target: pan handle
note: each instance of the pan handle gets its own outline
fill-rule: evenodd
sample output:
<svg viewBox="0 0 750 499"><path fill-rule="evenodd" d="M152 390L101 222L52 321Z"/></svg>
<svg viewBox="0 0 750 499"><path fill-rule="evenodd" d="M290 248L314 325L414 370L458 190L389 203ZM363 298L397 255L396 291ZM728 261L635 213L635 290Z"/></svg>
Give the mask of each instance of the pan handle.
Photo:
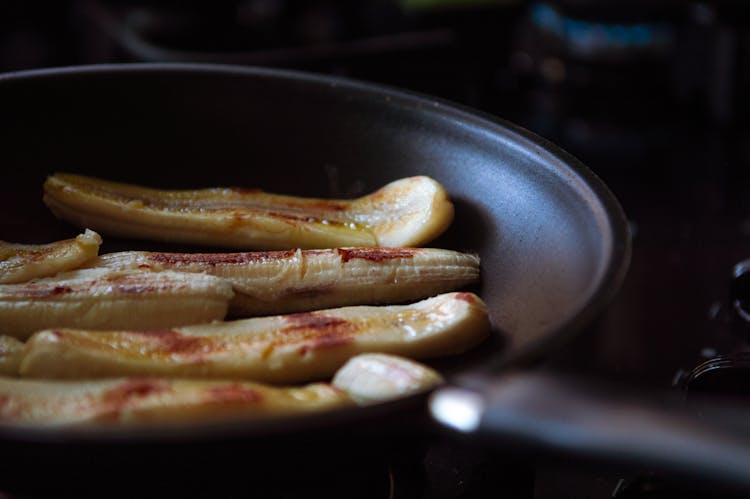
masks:
<svg viewBox="0 0 750 499"><path fill-rule="evenodd" d="M746 408L725 404L699 405L699 411L653 401L644 403L642 396L622 395L611 387L605 389L560 375L541 372L512 374L492 381L478 391L449 387L436 391L430 399L430 413L443 426L486 442L516 443L522 446L618 464L644 465L750 491L750 419Z"/></svg>

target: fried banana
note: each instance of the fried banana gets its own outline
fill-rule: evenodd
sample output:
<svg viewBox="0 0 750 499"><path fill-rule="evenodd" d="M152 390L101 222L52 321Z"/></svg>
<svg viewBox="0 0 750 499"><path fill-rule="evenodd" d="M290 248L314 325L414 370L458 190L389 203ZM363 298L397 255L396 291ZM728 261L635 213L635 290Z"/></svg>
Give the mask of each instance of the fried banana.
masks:
<svg viewBox="0 0 750 499"><path fill-rule="evenodd" d="M0 285L0 334L25 339L38 330L61 327L109 329L113 328L136 329L169 327L207 322L224 318L233 292L229 282L214 276L166 271L152 272L145 270L120 271L103 268L99 269L85 269L61 273L54 277L34 280L25 283Z"/></svg>
<svg viewBox="0 0 750 499"><path fill-rule="evenodd" d="M0 424L51 426L93 424L106 425L170 424L215 422L232 419L255 420L305 414L358 404L366 404L398 398L427 390L441 382L440 376L430 368L405 359L379 354L364 354L351 359L336 375L332 384L316 383L300 387L274 387L251 382L194 380L155 378L130 378L93 381L49 381L0 379Z"/></svg>
<svg viewBox="0 0 750 499"><path fill-rule="evenodd" d="M479 256L449 250L420 248L339 248L339 249L203 254L140 252L135 251L106 254L92 261L89 266L124 270L130 269L172 270L184 272L200 272L229 279L236 294L230 303L230 314L237 317L288 313L351 305L368 304L375 305L407 302L462 288L479 281Z"/></svg>
<svg viewBox="0 0 750 499"><path fill-rule="evenodd" d="M44 201L56 216L79 226L91 227L104 233L135 238L236 248L269 250L295 248L319 248L353 246L420 246L435 238L445 230L453 219L453 207L444 188L434 180L425 176L410 177L392 182L374 193L352 200L344 200L295 197L239 188L213 188L197 190L160 190L77 175L59 173L48 177L44 185Z"/></svg>
<svg viewBox="0 0 750 499"><path fill-rule="evenodd" d="M85 378L119 376L147 376L239 378L272 383L296 383L328 378L351 357L360 353L379 352L418 358L428 358L461 353L479 344L489 333L490 325L485 304L473 293L461 292L440 295L409 305L347 307L302 313L151 331L87 331L68 329L54 329L37 333L28 340L19 373L26 377L67 378Z"/></svg>
<svg viewBox="0 0 750 499"><path fill-rule="evenodd" d="M35 245L11 243L0 240L0 284L12 284L28 281L32 279L53 276L60 272L74 269L84 264L97 256L102 239L95 231L87 230L75 238L44 244Z"/></svg>
<svg viewBox="0 0 750 499"><path fill-rule="evenodd" d="M53 426L89 424L108 424L129 425L166 423L172 424L220 421L234 418L257 419L313 412L352 404L346 393L328 384L319 383L297 388L277 388L250 382L194 380L180 380L153 378L132 378L89 381L55 381L0 378L0 423Z"/></svg>

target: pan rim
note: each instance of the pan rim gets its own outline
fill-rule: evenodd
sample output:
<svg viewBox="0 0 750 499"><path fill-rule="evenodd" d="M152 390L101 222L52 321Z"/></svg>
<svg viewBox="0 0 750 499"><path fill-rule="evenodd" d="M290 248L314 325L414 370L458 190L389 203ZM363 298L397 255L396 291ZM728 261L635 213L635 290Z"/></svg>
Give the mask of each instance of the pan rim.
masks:
<svg viewBox="0 0 750 499"><path fill-rule="evenodd" d="M601 178L579 160L556 144L516 124L494 115L438 97L378 83L305 71L264 67L208 63L176 63L123 63L57 67L0 73L0 93L5 82L70 75L174 72L258 76L347 88L354 91L388 97L393 101L432 110L445 117L453 118L484 131L509 138L512 145L551 160L558 173L573 178L594 196L598 219L608 230L609 239L605 243L606 253L591 287L589 299L538 337L509 355L501 355L493 365L484 367L493 372L511 368L526 367L540 360L547 352L564 343L590 323L614 299L624 280L630 264L632 245L626 216L619 202ZM266 433L271 424L247 422L180 427L173 431L155 432L151 429L115 428L92 432L89 428L71 429L61 432L59 428L32 428L0 424L0 439L61 443L68 442L131 442L139 436L150 443L162 440L174 440L189 434L191 439L232 435L252 436ZM356 410L342 408L317 419L319 424L327 425L333 421L348 421ZM312 419L309 415L301 418L285 418L280 422L286 433L292 428L309 430ZM403 407L416 399L412 397L378 404L380 408Z"/></svg>

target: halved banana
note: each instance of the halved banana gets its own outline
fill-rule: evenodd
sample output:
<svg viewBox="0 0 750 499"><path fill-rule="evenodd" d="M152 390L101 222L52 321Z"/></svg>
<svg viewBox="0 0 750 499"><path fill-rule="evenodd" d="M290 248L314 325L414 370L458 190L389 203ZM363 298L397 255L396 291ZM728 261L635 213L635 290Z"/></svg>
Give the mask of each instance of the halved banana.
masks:
<svg viewBox="0 0 750 499"><path fill-rule="evenodd" d="M479 279L479 256L440 249L414 248L340 248L323 250L293 250L289 251L201 254L140 252L136 251L106 254L90 262L89 266L122 269L174 270L185 272L200 272L229 279L236 293L230 304L230 314L237 316L268 315L360 304L387 304L417 300L473 284Z"/></svg>
<svg viewBox="0 0 750 499"><path fill-rule="evenodd" d="M134 425L167 423L171 425L188 423L192 424L241 418L249 420L308 413L350 405L350 400L346 393L328 384L319 383L297 388L275 388L251 382L165 379L153 378L132 378L89 381L62 381L28 380L0 378L0 424L47 426L94 424Z"/></svg>
<svg viewBox="0 0 750 499"><path fill-rule="evenodd" d="M25 283L0 285L0 333L22 339L41 329L63 327L86 328L123 328L127 329L162 328L224 319L233 292L229 282L214 276L166 271L154 272L143 270L120 271L102 268L80 270L62 273L54 277L34 280Z"/></svg>
<svg viewBox="0 0 750 499"><path fill-rule="evenodd" d="M366 352L390 353L415 358L426 358L461 353L478 344L489 334L490 326L485 304L475 294L462 292L444 294L406 306L359 306L154 331L89 331L57 329L36 333L27 343L20 369L21 376L53 378L85 378L134 375L185 377L241 378L273 383L296 383L329 377L352 356Z"/></svg>
<svg viewBox="0 0 750 499"><path fill-rule="evenodd" d="M35 245L11 243L0 240L0 284L10 284L23 282L36 278L53 276L60 272L77 268L97 256L102 239L96 232L86 229L86 231L75 238L44 244Z"/></svg>
<svg viewBox="0 0 750 499"><path fill-rule="evenodd" d="M428 390L441 381L440 376L429 368L408 360L379 354L364 354L352 359L336 375L332 384L316 383L301 387L273 387L252 382L191 380L175 380L160 378L134 378L91 381L48 381L0 379L0 424L47 425L114 424L123 425L167 423L171 426L182 423L190 424L239 418L249 420L305 414L361 403L370 403L389 400Z"/></svg>
<svg viewBox="0 0 750 499"><path fill-rule="evenodd" d="M453 219L453 206L442 186L434 180L423 176L411 177L392 182L374 193L354 200L304 198L266 193L261 191L235 188L220 188L174 191L160 190L70 174L53 174L44 183L44 201L56 216L76 224L120 236L249 249L317 248L347 246L420 246L435 238L446 229Z"/></svg>

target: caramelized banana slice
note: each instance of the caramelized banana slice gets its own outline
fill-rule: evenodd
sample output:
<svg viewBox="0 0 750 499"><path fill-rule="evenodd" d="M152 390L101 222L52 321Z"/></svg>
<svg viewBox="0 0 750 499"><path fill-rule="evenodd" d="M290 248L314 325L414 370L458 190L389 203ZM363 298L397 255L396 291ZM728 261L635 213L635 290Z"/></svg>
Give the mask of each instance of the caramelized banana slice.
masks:
<svg viewBox="0 0 750 499"><path fill-rule="evenodd" d="M0 376L15 376L19 373L19 368L24 352L24 343L15 338L8 336L0 336Z"/></svg>
<svg viewBox="0 0 750 499"><path fill-rule="evenodd" d="M23 282L36 278L49 277L61 272L79 267L97 256L102 239L95 231L87 230L73 239L68 239L47 244L35 245L19 244L0 241L0 284L10 284Z"/></svg>
<svg viewBox="0 0 750 499"><path fill-rule="evenodd" d="M340 248L324 250L301 250L215 254L195 254L132 252L106 254L91 262L91 266L118 269L148 268L154 270L171 270L206 273L228 279L233 285L235 295L230 304L230 313L235 316L267 315L359 304L386 304L417 300L473 284L479 279L479 258L475 255L440 249L412 248Z"/></svg>
<svg viewBox="0 0 750 499"><path fill-rule="evenodd" d="M0 378L0 423L53 426L90 424L129 425L166 423L170 425L188 423L201 423L239 418L249 420L302 414L331 409L352 404L346 393L328 384L319 383L297 388L276 388L248 382L192 380L175 380L147 378L114 379L94 381L43 381Z"/></svg>
<svg viewBox="0 0 750 499"><path fill-rule="evenodd" d="M215 188L199 190L166 191L69 174L55 174L46 179L44 201L56 216L81 226L92 227L103 232L120 236L248 249L320 248L346 246L420 246L435 238L447 228L453 217L453 206L442 186L428 177L410 177L393 182L374 193L354 200L337 200L294 197L238 188Z"/></svg>
<svg viewBox="0 0 750 499"><path fill-rule="evenodd" d="M166 271L156 272L132 270L122 271L107 269L85 269L63 273L51 278L39 279L25 283L0 285L0 333L23 339L42 329L56 327L97 328L125 328L129 329L160 328L205 322L224 318L233 293L229 282L214 276Z"/></svg>
<svg viewBox="0 0 750 499"><path fill-rule="evenodd" d="M391 355L373 353L359 355L349 360L342 368L338 370L332 381L333 385L342 390L348 392L349 396L356 402L363 405L390 400L426 391L442 383L443 379L435 370L411 360Z"/></svg>
<svg viewBox="0 0 750 499"><path fill-rule="evenodd" d="M352 356L366 352L384 352L418 358L433 357L460 353L480 343L488 334L490 327L485 304L473 293L448 293L406 306L359 306L154 331L86 331L58 329L36 333L27 343L20 369L21 376L55 378L86 378L131 375L186 377L242 378L274 383L294 383L329 377Z"/></svg>

